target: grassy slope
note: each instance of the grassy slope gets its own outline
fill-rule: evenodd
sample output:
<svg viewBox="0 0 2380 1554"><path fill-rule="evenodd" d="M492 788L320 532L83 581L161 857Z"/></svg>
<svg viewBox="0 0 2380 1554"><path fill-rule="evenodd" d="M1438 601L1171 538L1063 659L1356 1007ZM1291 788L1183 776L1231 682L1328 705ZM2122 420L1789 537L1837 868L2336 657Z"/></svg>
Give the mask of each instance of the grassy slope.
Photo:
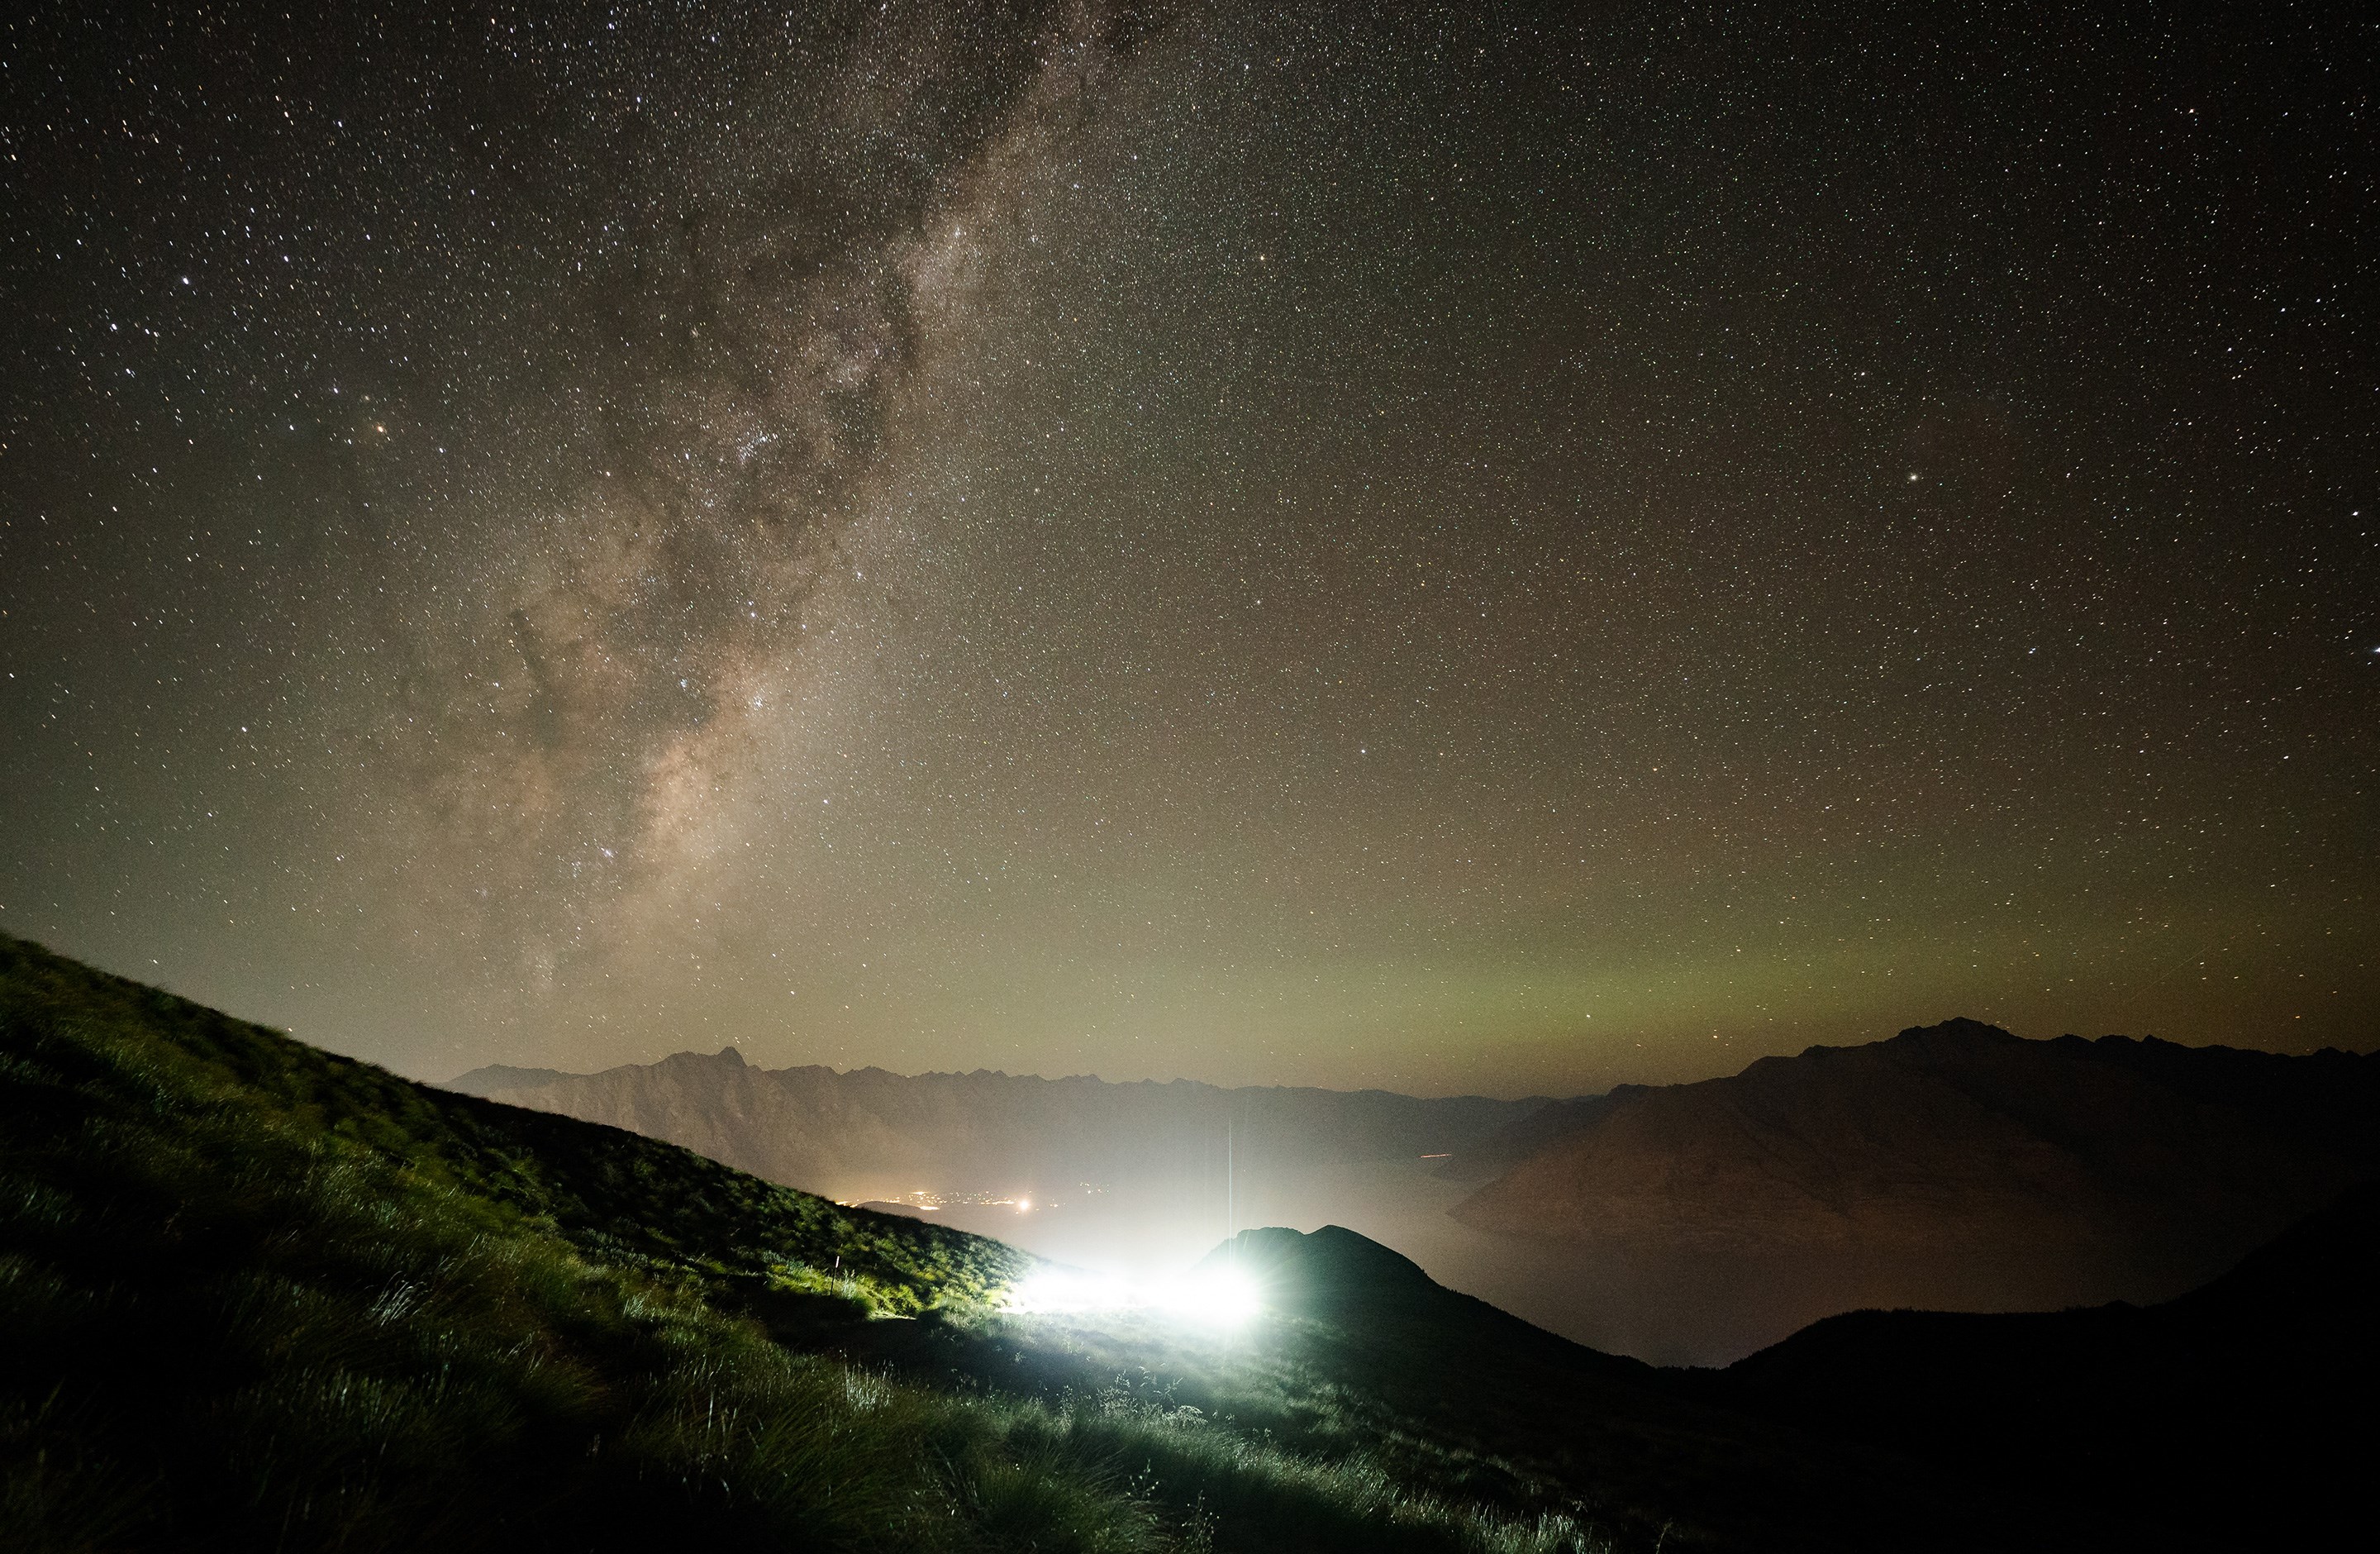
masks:
<svg viewBox="0 0 2380 1554"><path fill-rule="evenodd" d="M0 937L0 1543L11 1548L621 1548L664 1545L922 1549L1558 1549L1725 1544L1772 1548L1931 1542L1869 1472L1801 1451L1774 1430L1665 1398L1645 1377L1539 1333L1544 1354L1469 1311L1280 1315L1230 1343L1149 1323L1019 1317L991 1309L1027 1256L942 1227L840 1208L632 1134L428 1088Z"/></svg>

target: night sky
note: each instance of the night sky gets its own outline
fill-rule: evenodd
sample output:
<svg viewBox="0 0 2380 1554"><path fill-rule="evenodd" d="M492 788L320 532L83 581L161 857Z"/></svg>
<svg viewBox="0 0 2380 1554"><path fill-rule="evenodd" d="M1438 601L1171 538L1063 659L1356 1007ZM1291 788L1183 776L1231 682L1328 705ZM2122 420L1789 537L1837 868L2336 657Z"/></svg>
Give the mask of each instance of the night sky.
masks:
<svg viewBox="0 0 2380 1554"><path fill-rule="evenodd" d="M753 1060L1521 1094L1687 1078L1963 1013L2034 1036L2114 1031L2292 1050L2380 1041L2380 382L2374 22L2352 6L2092 14L2070 6L1002 7L407 6L367 14L45 6L0 26L0 928L428 1078L497 1061L586 1068L735 1042Z"/></svg>

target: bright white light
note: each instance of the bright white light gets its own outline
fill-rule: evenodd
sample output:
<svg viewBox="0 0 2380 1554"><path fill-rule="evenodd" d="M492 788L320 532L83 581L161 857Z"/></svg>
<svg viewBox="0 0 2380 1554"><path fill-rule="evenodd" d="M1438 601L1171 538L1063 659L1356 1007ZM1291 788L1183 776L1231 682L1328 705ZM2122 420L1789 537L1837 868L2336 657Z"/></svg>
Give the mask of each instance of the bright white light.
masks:
<svg viewBox="0 0 2380 1554"><path fill-rule="evenodd" d="M1143 1304L1130 1286L1121 1280L1074 1269L1043 1269L1012 1287L1007 1299L1010 1309L1037 1313L1070 1313L1127 1309Z"/></svg>
<svg viewBox="0 0 2380 1554"><path fill-rule="evenodd" d="M1044 1269L1010 1288L1008 1309L1029 1313L1074 1314L1153 1310L1187 1323L1219 1329L1241 1327L1263 1309L1257 1282L1237 1268L1196 1269L1161 1284L1136 1284L1112 1277L1072 1269Z"/></svg>
<svg viewBox="0 0 2380 1554"><path fill-rule="evenodd" d="M1165 1305L1177 1316L1211 1326L1236 1327L1254 1317L1262 1307L1257 1283L1238 1268L1224 1267L1195 1270L1170 1289Z"/></svg>

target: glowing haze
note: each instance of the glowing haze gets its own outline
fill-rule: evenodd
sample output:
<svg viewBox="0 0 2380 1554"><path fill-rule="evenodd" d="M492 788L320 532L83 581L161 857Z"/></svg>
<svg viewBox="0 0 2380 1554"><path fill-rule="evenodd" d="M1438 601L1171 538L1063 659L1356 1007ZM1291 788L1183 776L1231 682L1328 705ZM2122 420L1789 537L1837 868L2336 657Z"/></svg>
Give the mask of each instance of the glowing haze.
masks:
<svg viewBox="0 0 2380 1554"><path fill-rule="evenodd" d="M1888 6L1826 27L1626 7L1602 13L874 5L781 9L475 6L407 23L216 14L18 23L12 42L0 471L0 771L9 792L0 926L424 1075L499 1061L587 1068L734 1041L755 1060L1524 1093L1728 1072L1754 1056L1964 1013L2034 1035L2113 1029L2285 1048L2371 1043L2379 679L2367 154L2359 36L2276 19L2240 38L2155 17L1955 18Z"/></svg>

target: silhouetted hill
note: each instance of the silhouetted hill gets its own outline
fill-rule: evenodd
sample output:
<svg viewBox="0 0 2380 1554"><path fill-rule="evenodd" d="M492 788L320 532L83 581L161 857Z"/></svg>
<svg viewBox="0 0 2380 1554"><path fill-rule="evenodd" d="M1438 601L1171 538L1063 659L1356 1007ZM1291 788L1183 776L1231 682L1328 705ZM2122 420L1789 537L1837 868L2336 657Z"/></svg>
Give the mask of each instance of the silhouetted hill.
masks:
<svg viewBox="0 0 2380 1554"><path fill-rule="evenodd" d="M1760 1505L1767 1527L1793 1492L1778 1475L1803 1474L1806 1527L1832 1522L1827 1502L1843 1492L1864 1496L1874 1517L1853 1538L1896 1524L1904 1546L2153 1550L2316 1547L2356 1520L2380 1429L2367 1406L2380 1378L2380 1336L2369 1311L2380 1272L2380 1187L2362 1185L2276 1239L2214 1282L2166 1305L2004 1315L1866 1311L1829 1318L1721 1372L1658 1369L1574 1345L1434 1282L1413 1262L1343 1228L1246 1231L1206 1260L1251 1273L1275 1305L1315 1318L1329 1373L1394 1406L1421 1408L1484 1456L1524 1460L1550 1449L1578 1451L1577 1473L1665 1439L1639 1473L1712 1471L1737 1480L1744 1506ZM1722 1536L1759 1536L1748 1524L1728 1524L1729 1497L1706 1488L1670 1502L1698 1502ZM1724 1423L1730 1409L1767 1415L1784 1433L1761 1443ZM1813 1451L1811 1434L1832 1435L1852 1456Z"/></svg>
<svg viewBox="0 0 2380 1554"><path fill-rule="evenodd" d="M1708 1378L1711 1397L1925 1457L1985 1479L2025 1484L2052 1510L2119 1547L2310 1548L2359 1520L2380 1432L2369 1402L2380 1383L2380 1333L2372 1314L2380 1280L2380 1184L2359 1184L2202 1289L2147 1309L2121 1304L2050 1313L1983 1315L1869 1310L1831 1317Z"/></svg>
<svg viewBox="0 0 2380 1554"><path fill-rule="evenodd" d="M628 1128L778 1181L842 1197L887 1196L916 1189L1066 1191L1081 1184L1208 1176L1221 1182L1228 1148L1237 1170L1251 1172L1459 1151L1547 1104L1472 1097L1425 1099L1379 1091L1343 1092L1293 1087L1224 1089L1190 1081L1109 1083L1088 1075L1054 1079L983 1071L902 1075L871 1067L846 1072L818 1066L759 1070L730 1049L711 1056L688 1053L585 1075L508 1068L478 1069L448 1082L448 1088Z"/></svg>
<svg viewBox="0 0 2380 1554"><path fill-rule="evenodd" d="M1887 1451L1815 1449L1809 1437L1781 1423L1764 1434L1698 1390L1699 1378L1589 1349L1436 1282L1413 1261L1346 1228L1328 1225L1307 1234L1282 1228L1250 1229L1214 1249L1201 1269L1231 1268L1251 1276L1269 1308L1304 1319L1277 1348L1393 1418L1430 1420L1432 1433L1471 1455L1482 1475L1539 1474L1585 1487L1593 1503L1667 1530L1654 1540L1673 1548L1714 1541L1748 1547L1992 1548L2027 1523L2023 1504L2001 1504L1954 1472L1932 1471Z"/></svg>
<svg viewBox="0 0 2380 1554"><path fill-rule="evenodd" d="M1343 1227L1330 1224L1309 1233L1278 1227L1249 1229L1221 1244L1201 1261L1200 1268L1229 1267L1249 1275L1276 1306L1321 1314L1356 1309L1404 1309L1430 1301L1461 1302L1486 1309L1493 1309L1436 1284L1417 1264L1389 1248Z"/></svg>
<svg viewBox="0 0 2380 1554"><path fill-rule="evenodd" d="M1564 1242L1601 1259L1687 1259L1686 1281L1715 1287L1735 1277L1767 1311L1772 1339L1812 1317L1855 1307L1918 1305L1980 1309L2050 1308L2112 1298L2161 1299L2201 1282L2380 1164L2380 1060L2329 1050L2302 1058L2125 1039L2032 1041L1963 1019L1905 1031L1887 1042L1760 1060L1731 1078L1617 1092L1597 1101L1548 1108L1476 1147L1474 1156L1524 1157L1453 1210L1464 1221L1503 1234Z"/></svg>

